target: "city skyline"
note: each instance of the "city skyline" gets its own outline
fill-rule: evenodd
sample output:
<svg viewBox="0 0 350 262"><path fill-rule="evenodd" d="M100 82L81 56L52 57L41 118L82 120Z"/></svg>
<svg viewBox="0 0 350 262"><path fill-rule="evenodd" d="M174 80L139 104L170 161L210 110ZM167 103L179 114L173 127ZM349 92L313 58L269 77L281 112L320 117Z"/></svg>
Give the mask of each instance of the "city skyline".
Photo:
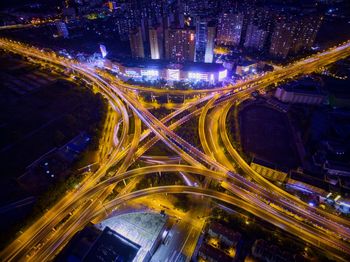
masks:
<svg viewBox="0 0 350 262"><path fill-rule="evenodd" d="M0 147L2 183L0 207L2 231L0 261L7 261L207 261L348 261L350 257L350 161L350 95L348 87L350 76L350 5L345 1L326 1L320 0L279 2L272 0L240 1L219 0L151 0L95 1L73 0L44 2L32 0L27 3L8 3L0 17L0 71L2 108L0 116Z"/></svg>

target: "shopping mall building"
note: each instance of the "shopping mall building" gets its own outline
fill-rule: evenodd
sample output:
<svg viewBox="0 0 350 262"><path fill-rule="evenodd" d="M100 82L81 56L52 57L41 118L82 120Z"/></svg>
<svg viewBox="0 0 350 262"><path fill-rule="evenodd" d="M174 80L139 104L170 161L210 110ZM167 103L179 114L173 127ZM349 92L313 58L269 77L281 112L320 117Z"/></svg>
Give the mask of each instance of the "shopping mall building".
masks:
<svg viewBox="0 0 350 262"><path fill-rule="evenodd" d="M156 61L152 60L148 61L142 60L117 61L105 60L104 67L118 74L119 77L124 80L132 79L137 80L144 80L146 81L163 79L167 81L187 81L191 82L202 81L212 84L216 84L226 79L227 75L227 71L221 64L205 63L198 63L190 62L182 64L175 64L159 60Z"/></svg>

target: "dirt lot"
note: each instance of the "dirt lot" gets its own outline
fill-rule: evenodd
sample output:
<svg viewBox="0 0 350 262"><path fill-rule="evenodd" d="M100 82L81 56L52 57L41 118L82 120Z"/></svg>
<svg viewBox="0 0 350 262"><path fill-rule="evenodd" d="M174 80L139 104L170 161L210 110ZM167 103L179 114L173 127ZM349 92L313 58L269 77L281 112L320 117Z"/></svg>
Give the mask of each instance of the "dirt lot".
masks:
<svg viewBox="0 0 350 262"><path fill-rule="evenodd" d="M249 154L260 158L280 166L290 168L296 168L299 164L299 160L290 127L288 121L287 116L282 113L263 105L253 105L255 104L246 106L240 113L240 128L243 150Z"/></svg>

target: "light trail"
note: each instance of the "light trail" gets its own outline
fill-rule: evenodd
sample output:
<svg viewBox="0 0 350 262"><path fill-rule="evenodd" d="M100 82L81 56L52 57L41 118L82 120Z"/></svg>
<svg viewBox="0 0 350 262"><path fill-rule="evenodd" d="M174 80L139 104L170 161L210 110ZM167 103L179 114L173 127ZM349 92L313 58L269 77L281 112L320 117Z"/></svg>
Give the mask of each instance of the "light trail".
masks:
<svg viewBox="0 0 350 262"><path fill-rule="evenodd" d="M297 210L301 208L305 208L310 212L318 212L322 214L322 211L305 207L305 203L283 191L271 192L262 187L251 182L238 175L235 175L223 165L212 159L175 134L170 127L165 126L162 122L157 119L138 103L132 95L128 94L128 87L121 83L116 86L106 81L90 69L73 61L57 57L54 53L49 55L43 52L39 53L29 47L24 47L18 44L0 40L0 45L5 49L28 56L35 57L70 68L80 73L83 77L96 84L100 90L109 96L117 94L158 137L152 141L160 139L181 156L184 160L202 170L208 170L203 166L209 166L219 171L222 176L226 174L225 178L230 178L246 189L238 188L228 184L226 188L247 201L251 201L256 203L258 208L265 205L260 199L261 197L274 199L279 195L284 196L278 201L286 201L282 198L286 198L292 210ZM218 100L226 97L234 99L242 99L258 88L265 87L278 82L295 77L302 74L307 74L312 72L318 68L324 66L349 55L350 47L349 43L346 43L341 46L328 50L324 53L316 55L311 59L308 58L285 67L238 84L218 89L204 90L197 90L191 94L199 92L204 93L217 93L219 96ZM323 220L322 223L327 223L330 228L334 227L340 231L346 236L348 233L348 228L340 228L327 220ZM113 159L119 161L127 154L128 150L124 150ZM348 225L349 221L338 219L341 223ZM18 252L14 246L13 250L9 249L11 253ZM42 235L45 230L34 231ZM70 207L75 206L70 202L65 206ZM332 215L326 213L329 219L333 219ZM26 240L26 246L30 245L31 241ZM338 247L342 248L343 243L338 243ZM59 242L53 245L57 248L59 246ZM183 122L186 116L177 122ZM276 210L272 210L270 214L275 214ZM76 225L82 220L80 216ZM64 235L69 236L68 230ZM143 148L140 152L146 148L142 146L139 149ZM148 141L146 145L152 145ZM343 251L348 253L347 248ZM50 224L46 222L45 227ZM12 48L13 44L17 48ZM140 151L136 150L136 155ZM91 189L91 185L86 187ZM76 226L71 229L76 230Z"/></svg>

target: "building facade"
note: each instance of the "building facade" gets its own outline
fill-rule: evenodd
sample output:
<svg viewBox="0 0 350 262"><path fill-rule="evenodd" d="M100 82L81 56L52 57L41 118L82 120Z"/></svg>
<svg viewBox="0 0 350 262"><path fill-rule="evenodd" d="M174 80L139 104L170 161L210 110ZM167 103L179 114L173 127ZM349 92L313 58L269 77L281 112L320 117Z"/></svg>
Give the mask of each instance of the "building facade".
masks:
<svg viewBox="0 0 350 262"><path fill-rule="evenodd" d="M149 29L149 38L151 55L151 59L163 59L164 57L164 36L162 30L162 29L159 25L158 27L154 27Z"/></svg>
<svg viewBox="0 0 350 262"><path fill-rule="evenodd" d="M165 58L177 62L194 61L195 47L195 31L191 29L174 28L176 29L166 29L165 34Z"/></svg>
<svg viewBox="0 0 350 262"><path fill-rule="evenodd" d="M142 36L141 28L139 27L137 28L129 34L130 47L131 51L132 57L137 58L144 58L145 56L143 41Z"/></svg>
<svg viewBox="0 0 350 262"><path fill-rule="evenodd" d="M276 98L283 102L290 103L308 104L313 105L318 105L323 104L326 100L326 95L320 92L316 91L312 92L313 91L300 90L289 88L278 87L276 90L275 95Z"/></svg>
<svg viewBox="0 0 350 262"><path fill-rule="evenodd" d="M157 80L162 79L168 81L183 81L196 82L201 81L215 84L224 81L227 76L227 70L223 66L219 64L197 63L171 64L173 63L153 64L146 62L140 61L128 63L118 62L113 62L105 58L105 63L104 65L107 69L117 73L120 78L124 80L132 79L137 80Z"/></svg>
<svg viewBox="0 0 350 262"><path fill-rule="evenodd" d="M312 14L292 15L283 14L278 17L275 24L274 30L272 34L270 47L269 52L271 56L283 59L292 54L296 54L301 51L305 51L310 50L313 45L322 22L322 17L317 15Z"/></svg>
<svg viewBox="0 0 350 262"><path fill-rule="evenodd" d="M215 42L216 32L216 26L213 24L208 24L207 37L206 49L205 54L205 63L213 63L214 53Z"/></svg>
<svg viewBox="0 0 350 262"><path fill-rule="evenodd" d="M244 47L247 49L262 51L266 42L268 34L268 31L262 28L255 24L249 24L247 28L244 44Z"/></svg>
<svg viewBox="0 0 350 262"><path fill-rule="evenodd" d="M198 62L204 62L205 60L205 56L207 43L208 31L208 23L205 19L201 19L199 16L196 20L196 34L195 41L196 39L195 48L195 61Z"/></svg>
<svg viewBox="0 0 350 262"><path fill-rule="evenodd" d="M222 13L219 18L217 36L216 42L218 45L222 45L237 46L240 44L243 24L243 14L241 13Z"/></svg>

